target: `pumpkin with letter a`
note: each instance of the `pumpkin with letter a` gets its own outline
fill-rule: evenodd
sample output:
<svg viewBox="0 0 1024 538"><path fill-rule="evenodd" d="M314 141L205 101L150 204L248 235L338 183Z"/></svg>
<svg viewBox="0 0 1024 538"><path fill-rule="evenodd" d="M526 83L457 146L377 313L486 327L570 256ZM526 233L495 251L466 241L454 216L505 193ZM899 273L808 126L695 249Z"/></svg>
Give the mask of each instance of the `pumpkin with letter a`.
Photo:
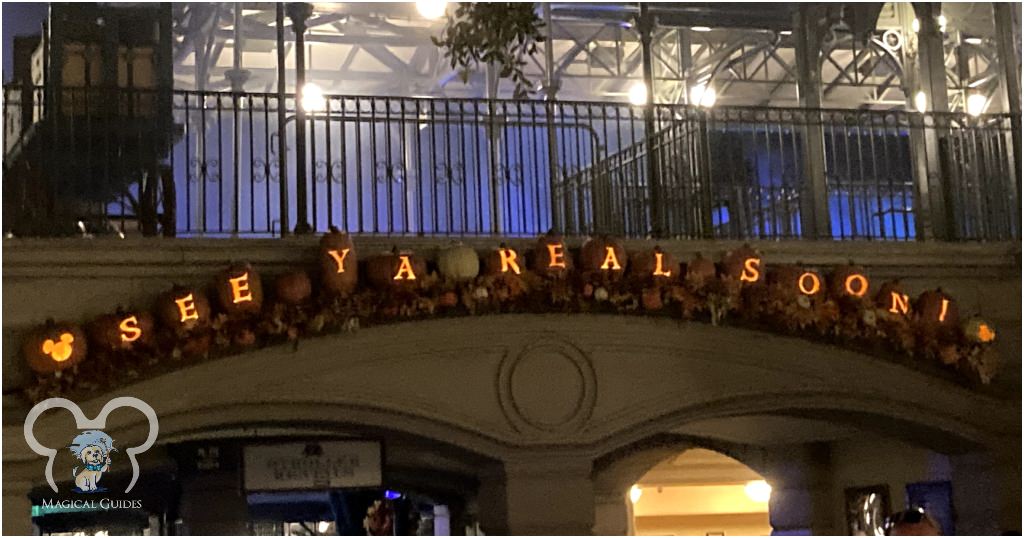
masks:
<svg viewBox="0 0 1024 538"><path fill-rule="evenodd" d="M263 292L261 279L259 273L248 263L233 265L220 272L215 279L215 289L220 306L228 314L232 316L256 314L260 311L263 299Z"/></svg>
<svg viewBox="0 0 1024 538"><path fill-rule="evenodd" d="M358 280L358 264L355 247L349 235L332 226L329 232L320 238L319 257L324 288L329 292L343 297L349 295L355 290Z"/></svg>
<svg viewBox="0 0 1024 538"><path fill-rule="evenodd" d="M156 315L161 324L176 331L188 332L209 324L211 320L211 309L209 301L204 293L198 288L176 286L162 294L157 301Z"/></svg>
<svg viewBox="0 0 1024 538"><path fill-rule="evenodd" d="M139 346L149 345L153 341L155 325L154 317L146 311L130 311L119 308L116 312L102 315L95 319L88 325L87 329L91 343L102 349L109 351L129 350Z"/></svg>
<svg viewBox="0 0 1024 538"><path fill-rule="evenodd" d="M869 298L870 284L864 268L857 265L851 260L848 264L835 267L829 276L828 281L829 294L836 299L843 299L854 300L864 298Z"/></svg>
<svg viewBox="0 0 1024 538"><path fill-rule="evenodd" d="M924 291L916 301L914 307L915 316L921 326L927 330L951 330L959 326L959 316L957 303L949 296L940 289Z"/></svg>
<svg viewBox="0 0 1024 538"><path fill-rule="evenodd" d="M302 270L295 270L279 275L274 282L274 289L275 297L279 302L292 305L296 305L304 303L312 294L312 286L311 281L306 271Z"/></svg>
<svg viewBox="0 0 1024 538"><path fill-rule="evenodd" d="M687 283L695 289L702 289L705 285L716 277L716 267L714 262L698 253L695 258L686 264L686 274L685 279Z"/></svg>
<svg viewBox="0 0 1024 538"><path fill-rule="evenodd" d="M763 281L764 273L764 269L762 263L761 255L747 244L742 245L744 246L726 252L722 258L722 265L723 273L728 279L741 282L744 284L750 284Z"/></svg>
<svg viewBox="0 0 1024 538"><path fill-rule="evenodd" d="M408 289L418 287L426 276L427 265L424 259L408 251L400 251L396 248L391 252L370 257L366 262L366 268L367 278L371 285L381 290L398 289Z"/></svg>
<svg viewBox="0 0 1024 538"><path fill-rule="evenodd" d="M652 283L658 286L664 286L679 280L680 270L679 262L672 254L663 251L658 245L652 249L635 253L630 259L629 270L632 278L644 283Z"/></svg>
<svg viewBox="0 0 1024 538"><path fill-rule="evenodd" d="M439 271L444 278L454 282L462 282L474 279L479 274L480 268L479 257L473 248L460 244L456 244L441 251L438 255L437 263Z"/></svg>
<svg viewBox="0 0 1024 538"><path fill-rule="evenodd" d="M539 275L558 280L565 279L573 268L573 257L562 236L552 231L540 237L534 249L531 264L533 271Z"/></svg>
<svg viewBox="0 0 1024 538"><path fill-rule="evenodd" d="M623 244L618 240L609 236L599 236L586 241L580 249L580 262L582 270L588 272L604 276L612 280L616 280L624 274L629 261Z"/></svg>
<svg viewBox="0 0 1024 538"><path fill-rule="evenodd" d="M80 362L86 357L87 347L86 336L77 325L66 322L55 322L49 319L46 324L31 331L28 335L23 345L23 353L28 366L35 372L41 374L49 374L69 368Z"/></svg>

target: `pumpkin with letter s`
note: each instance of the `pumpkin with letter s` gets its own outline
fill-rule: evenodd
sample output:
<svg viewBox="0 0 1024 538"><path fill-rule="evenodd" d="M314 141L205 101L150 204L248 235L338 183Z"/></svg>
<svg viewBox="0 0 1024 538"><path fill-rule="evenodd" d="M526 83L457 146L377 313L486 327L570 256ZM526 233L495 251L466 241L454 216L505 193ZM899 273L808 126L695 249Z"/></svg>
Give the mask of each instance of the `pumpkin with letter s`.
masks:
<svg viewBox="0 0 1024 538"><path fill-rule="evenodd" d="M319 258L323 283L324 288L329 292L343 297L349 295L355 290L358 280L358 263L355 247L350 236L332 226L327 234L321 237L319 245Z"/></svg>
<svg viewBox="0 0 1024 538"><path fill-rule="evenodd" d="M629 263L624 245L618 239L605 235L588 239L580 249L580 264L583 271L605 277L611 280L616 280L624 274Z"/></svg>
<svg viewBox="0 0 1024 538"><path fill-rule="evenodd" d="M368 282L379 290L400 289L410 289L418 287L426 276L427 266L426 261L422 258L409 251L399 251L396 247L392 252L372 256L366 260L366 271Z"/></svg>
<svg viewBox="0 0 1024 538"><path fill-rule="evenodd" d="M116 312L102 315L91 322L87 327L91 343L102 349L109 351L129 350L139 346L147 346L153 341L155 325L154 317L149 312L129 310L118 308Z"/></svg>
<svg viewBox="0 0 1024 538"><path fill-rule="evenodd" d="M161 294L157 301L156 315L161 324L178 332L189 332L198 328L207 326L211 320L211 306L205 293L198 288L179 286L175 286L170 290Z"/></svg>
<svg viewBox="0 0 1024 538"><path fill-rule="evenodd" d="M259 274L249 263L242 263L232 265L220 272L215 279L215 290L220 305L224 312L231 316L250 315L258 313L262 307L263 295L262 282Z"/></svg>
<svg viewBox="0 0 1024 538"><path fill-rule="evenodd" d="M723 273L728 279L740 282L744 284L751 284L763 281L763 276L762 259L760 254L746 243L743 246L726 252L722 258L722 267Z"/></svg>
<svg viewBox="0 0 1024 538"><path fill-rule="evenodd" d="M562 236L550 230L539 238L533 252L531 265L534 272L545 277L558 280L565 279L574 267L573 258Z"/></svg>
<svg viewBox="0 0 1024 538"><path fill-rule="evenodd" d="M312 295L312 283L306 271L302 270L296 270L279 275L274 282L274 293L276 298L279 302L291 305L298 305L303 303Z"/></svg>
<svg viewBox="0 0 1024 538"><path fill-rule="evenodd" d="M23 355L29 367L38 374L50 374L69 368L82 361L86 356L88 346L85 334L77 325L67 322L56 322L49 320L42 326L36 328L29 333L23 345Z"/></svg>
<svg viewBox="0 0 1024 538"><path fill-rule="evenodd" d="M438 270L444 278L454 282L464 282L476 278L480 270L480 261L476 251L472 248L459 243L439 251L437 262Z"/></svg>

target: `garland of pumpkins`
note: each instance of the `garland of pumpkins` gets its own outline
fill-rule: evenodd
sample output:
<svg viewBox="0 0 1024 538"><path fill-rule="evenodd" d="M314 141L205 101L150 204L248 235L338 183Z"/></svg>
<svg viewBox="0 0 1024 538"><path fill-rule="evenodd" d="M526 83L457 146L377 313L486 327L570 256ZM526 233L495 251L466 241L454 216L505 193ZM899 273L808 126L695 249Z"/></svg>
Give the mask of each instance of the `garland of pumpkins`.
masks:
<svg viewBox="0 0 1024 538"><path fill-rule="evenodd" d="M59 395L86 395L120 386L194 359L233 353L328 332L351 331L363 325L434 316L509 312L640 313L746 326L849 346L878 354L903 355L940 364L989 384L998 365L993 327L977 317L961 323L956 302L940 289L926 291L912 301L895 281L886 282L875 290L863 269L853 264L836 267L827 275L796 265L764 266L761 255L747 245L724 254L718 264L699 255L683 264L658 247L628 255L621 241L607 236L591 238L574 254L558 234L542 235L529 253L501 245L482 254L458 243L441 251L432 265L413 252L395 250L359 261L351 237L334 229L320 239L317 286L306 270L291 271L275 277L269 301L258 270L247 264L233 264L215 276L211 301L203 288L175 286L158 297L154 311L121 308L89 322L84 329L73 323L49 321L32 332L23 345L24 356L37 381L26 392L33 401Z"/></svg>

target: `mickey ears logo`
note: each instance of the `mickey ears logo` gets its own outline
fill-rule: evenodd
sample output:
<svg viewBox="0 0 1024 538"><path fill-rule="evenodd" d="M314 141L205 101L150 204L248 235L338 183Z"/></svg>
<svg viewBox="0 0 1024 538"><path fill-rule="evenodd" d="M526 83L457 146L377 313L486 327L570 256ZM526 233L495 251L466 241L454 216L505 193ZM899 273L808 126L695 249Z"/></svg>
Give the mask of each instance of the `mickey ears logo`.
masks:
<svg viewBox="0 0 1024 538"><path fill-rule="evenodd" d="M109 401L94 419L87 419L78 405L71 401L63 398L51 398L38 403L29 411L24 424L24 434L26 442L33 451L48 458L45 470L45 476L54 493L59 492L53 477L53 462L59 450L44 446L34 436L34 424L41 414L51 409L64 408L71 412L75 419L77 430L94 429L101 430L105 428L108 415L114 410L123 407L135 408L145 415L149 424L149 433L144 443L136 447L128 448L124 450L132 465L133 476L124 493L130 492L139 477L139 466L137 460L137 455L146 451L154 444L158 434L158 421L154 409L142 400L132 397L118 397ZM103 433L101 432L85 432L89 433Z"/></svg>

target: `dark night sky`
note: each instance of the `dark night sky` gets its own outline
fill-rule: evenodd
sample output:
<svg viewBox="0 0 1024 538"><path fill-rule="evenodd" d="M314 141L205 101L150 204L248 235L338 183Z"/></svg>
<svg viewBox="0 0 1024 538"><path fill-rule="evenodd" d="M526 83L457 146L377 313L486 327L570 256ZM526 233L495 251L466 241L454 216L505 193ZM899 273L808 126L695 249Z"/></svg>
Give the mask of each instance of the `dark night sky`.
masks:
<svg viewBox="0 0 1024 538"><path fill-rule="evenodd" d="M49 3L10 3L4 2L2 6L3 69L3 82L7 83L12 76L13 64L13 40L16 35L31 35L39 32L41 23L45 19Z"/></svg>

